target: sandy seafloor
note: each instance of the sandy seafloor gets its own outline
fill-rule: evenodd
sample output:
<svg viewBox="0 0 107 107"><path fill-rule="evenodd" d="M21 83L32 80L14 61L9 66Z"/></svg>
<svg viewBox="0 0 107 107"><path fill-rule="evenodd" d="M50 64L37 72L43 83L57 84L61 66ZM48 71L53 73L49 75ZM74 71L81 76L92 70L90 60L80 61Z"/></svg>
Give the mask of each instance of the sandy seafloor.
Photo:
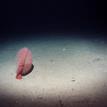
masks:
<svg viewBox="0 0 107 107"><path fill-rule="evenodd" d="M95 38L93 39L73 38L43 39L38 39L34 38L34 39L19 40L15 40L12 42L10 41L6 42L0 46L0 102L0 107L107 107L107 51L107 46L106 42L100 39ZM32 51L34 68L32 72L21 80L18 80L15 78L17 65L16 64L16 55L19 49L24 48L22 47L27 47Z"/></svg>

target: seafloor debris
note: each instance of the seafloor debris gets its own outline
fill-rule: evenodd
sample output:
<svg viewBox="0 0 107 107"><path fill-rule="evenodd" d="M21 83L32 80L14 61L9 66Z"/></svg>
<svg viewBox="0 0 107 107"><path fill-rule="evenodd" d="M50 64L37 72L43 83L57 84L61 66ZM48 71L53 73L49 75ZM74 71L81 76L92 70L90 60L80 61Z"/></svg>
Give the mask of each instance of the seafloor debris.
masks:
<svg viewBox="0 0 107 107"><path fill-rule="evenodd" d="M97 62L101 60L101 59L102 58L98 57L94 59L93 58L93 62Z"/></svg>

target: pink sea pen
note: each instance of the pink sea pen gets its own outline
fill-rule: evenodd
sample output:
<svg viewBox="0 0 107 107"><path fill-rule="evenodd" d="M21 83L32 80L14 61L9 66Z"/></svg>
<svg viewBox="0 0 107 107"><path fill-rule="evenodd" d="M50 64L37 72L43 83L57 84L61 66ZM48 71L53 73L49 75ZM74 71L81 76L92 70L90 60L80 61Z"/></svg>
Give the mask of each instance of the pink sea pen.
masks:
<svg viewBox="0 0 107 107"><path fill-rule="evenodd" d="M20 49L17 55L17 63L18 65L17 70L16 79L20 79L18 80L22 79L22 76L24 76L28 74L32 71L34 66L33 67L32 60L32 55L31 51L27 48L24 48Z"/></svg>

